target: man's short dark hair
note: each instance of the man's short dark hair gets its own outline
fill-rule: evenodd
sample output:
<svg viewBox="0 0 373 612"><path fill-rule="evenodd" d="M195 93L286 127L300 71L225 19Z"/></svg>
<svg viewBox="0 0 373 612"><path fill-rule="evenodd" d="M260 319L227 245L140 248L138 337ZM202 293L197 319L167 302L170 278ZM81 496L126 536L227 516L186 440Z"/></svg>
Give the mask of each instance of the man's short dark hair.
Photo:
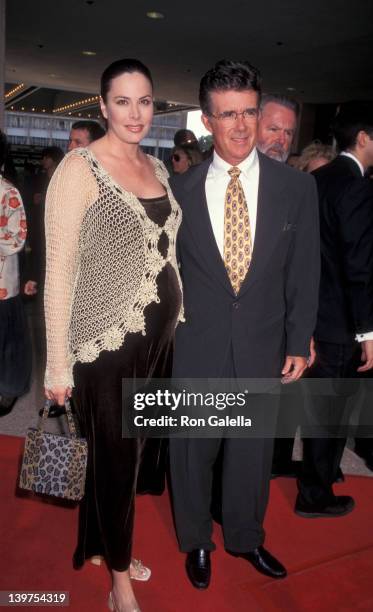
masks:
<svg viewBox="0 0 373 612"><path fill-rule="evenodd" d="M72 124L71 129L87 130L89 137L90 143L95 141L104 136L106 132L102 126L98 122L90 120L79 120Z"/></svg>
<svg viewBox="0 0 373 612"><path fill-rule="evenodd" d="M268 103L272 102L287 108L291 110L295 113L297 119L300 111L299 103L293 98L280 94L268 94L264 93L261 98L260 107L261 111Z"/></svg>
<svg viewBox="0 0 373 612"><path fill-rule="evenodd" d="M210 93L215 91L220 92L232 90L237 91L242 91L249 90L257 92L260 100L261 90L261 76L259 70L253 66L247 61L236 61L224 59L216 63L214 67L207 72L202 78L200 83L199 100L203 114L207 115L211 115L210 100Z"/></svg>
<svg viewBox="0 0 373 612"><path fill-rule="evenodd" d="M42 150L42 158L47 157L53 160L53 162L57 165L58 165L65 155L63 151L60 147L54 146L49 146L51 147L47 147Z"/></svg>
<svg viewBox="0 0 373 612"><path fill-rule="evenodd" d="M355 147L358 134L361 131L365 131L373 140L373 101L353 101L341 104L337 114L331 126L333 134L336 140L338 151L350 149Z"/></svg>

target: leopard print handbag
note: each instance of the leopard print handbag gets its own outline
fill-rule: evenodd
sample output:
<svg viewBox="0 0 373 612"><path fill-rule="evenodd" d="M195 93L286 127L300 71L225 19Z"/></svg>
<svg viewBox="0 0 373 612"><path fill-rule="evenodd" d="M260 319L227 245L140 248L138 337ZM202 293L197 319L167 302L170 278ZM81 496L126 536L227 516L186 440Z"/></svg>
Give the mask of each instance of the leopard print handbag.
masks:
<svg viewBox="0 0 373 612"><path fill-rule="evenodd" d="M38 427L28 429L26 437L19 484L20 488L32 491L36 493L49 495L75 501L80 501L84 494L87 460L87 443L85 439L78 437L70 403L67 399L65 405L70 436L59 435L45 431L46 420L52 403L48 399L44 406L43 414Z"/></svg>

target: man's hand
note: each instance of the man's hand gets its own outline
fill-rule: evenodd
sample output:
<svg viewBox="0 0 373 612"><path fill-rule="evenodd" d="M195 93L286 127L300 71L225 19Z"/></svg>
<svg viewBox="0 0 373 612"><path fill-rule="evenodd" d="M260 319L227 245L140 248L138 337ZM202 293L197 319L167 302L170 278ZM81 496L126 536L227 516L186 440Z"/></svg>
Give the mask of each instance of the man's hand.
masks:
<svg viewBox="0 0 373 612"><path fill-rule="evenodd" d="M283 377L280 381L284 384L286 384L294 382L300 378L304 372L307 367L307 358L298 356L286 356L286 360L282 372Z"/></svg>
<svg viewBox="0 0 373 612"><path fill-rule="evenodd" d="M25 295L32 296L37 294L37 282L30 280L25 283L24 290Z"/></svg>
<svg viewBox="0 0 373 612"><path fill-rule="evenodd" d="M316 354L314 338L312 336L310 344L310 355L307 361L307 366L310 367L314 364L316 358Z"/></svg>
<svg viewBox="0 0 373 612"><path fill-rule="evenodd" d="M358 372L364 372L369 370L373 368L373 340L366 340L361 343L362 346L361 361L366 363L362 366L357 369Z"/></svg>

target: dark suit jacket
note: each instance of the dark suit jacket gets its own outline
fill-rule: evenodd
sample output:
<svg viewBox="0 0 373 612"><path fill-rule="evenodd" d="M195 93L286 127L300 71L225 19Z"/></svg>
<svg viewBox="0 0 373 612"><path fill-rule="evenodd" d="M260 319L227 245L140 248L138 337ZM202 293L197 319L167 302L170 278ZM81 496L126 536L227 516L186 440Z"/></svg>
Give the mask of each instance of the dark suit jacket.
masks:
<svg viewBox="0 0 373 612"><path fill-rule="evenodd" d="M357 332L373 331L373 188L371 179L363 178L357 165L350 157L338 156L335 160L314 172L317 184L319 196L321 243L321 273L319 306L315 336L318 340L343 344L352 342Z"/></svg>
<svg viewBox="0 0 373 612"><path fill-rule="evenodd" d="M171 178L171 186L183 212L183 219L178 237L178 251L184 290L185 323L179 324L176 335L174 362L174 376L179 377L223 377L232 375L232 368L227 366L233 355L234 372L239 377L279 377L284 361L285 354L307 356L316 318L319 276L319 233L316 190L313 178L259 154L260 171L256 231L251 265L237 297L233 291L214 237L207 206L205 191L205 180L211 160L206 161L184 174Z"/></svg>

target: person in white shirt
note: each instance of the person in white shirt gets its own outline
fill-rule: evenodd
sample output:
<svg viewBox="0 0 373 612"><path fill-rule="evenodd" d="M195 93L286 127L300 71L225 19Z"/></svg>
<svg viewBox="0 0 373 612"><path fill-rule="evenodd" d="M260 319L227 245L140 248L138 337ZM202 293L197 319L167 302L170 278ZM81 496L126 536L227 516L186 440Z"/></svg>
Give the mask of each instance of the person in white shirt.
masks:
<svg viewBox="0 0 373 612"><path fill-rule="evenodd" d="M371 181L363 176L366 170L373 162L373 103L365 102L342 104L333 126L333 133L340 153L332 162L313 172L318 187L321 237L321 273L318 314L314 335L316 359L310 374L313 378L345 379L359 377L373 370L373 191ZM358 381L341 381L333 387L342 390L333 397L309 397L305 404L307 421L302 429L304 435L302 472L298 481L299 492L294 511L305 518L343 516L354 509L354 500L349 496L335 496L332 487L345 445L345 433L340 433L341 437L335 437L335 428L348 423L349 409L346 399L356 388ZM319 424L328 420L333 429L326 430L329 436L314 438L307 435L307 422ZM372 454L371 439L367 441Z"/></svg>

